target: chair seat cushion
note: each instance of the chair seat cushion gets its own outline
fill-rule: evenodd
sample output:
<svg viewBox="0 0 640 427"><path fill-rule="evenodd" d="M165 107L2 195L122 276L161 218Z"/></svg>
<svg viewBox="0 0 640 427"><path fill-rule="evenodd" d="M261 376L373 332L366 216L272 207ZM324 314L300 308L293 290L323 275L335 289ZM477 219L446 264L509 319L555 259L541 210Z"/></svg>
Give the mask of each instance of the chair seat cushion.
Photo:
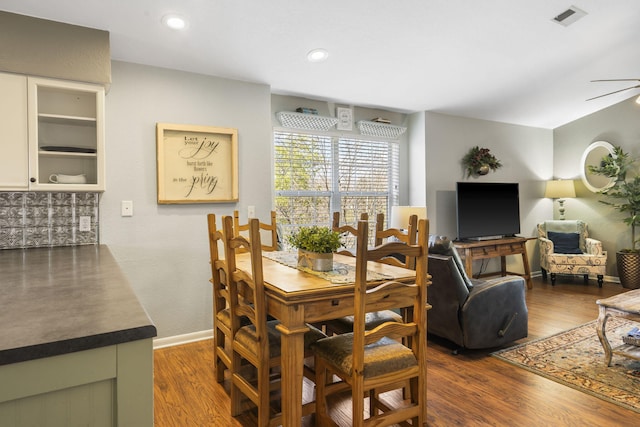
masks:
<svg viewBox="0 0 640 427"><path fill-rule="evenodd" d="M385 337L375 343L365 346L364 365L364 377L369 378L415 366L417 366L417 361L412 351L398 341ZM347 333L318 340L312 347L316 355L327 360L336 368L346 375L351 375L353 367L353 333Z"/></svg>
<svg viewBox="0 0 640 427"><path fill-rule="evenodd" d="M556 253L547 256L547 260L549 264L560 264L575 265L598 266L606 264L606 255L575 254L554 254Z"/></svg>
<svg viewBox="0 0 640 427"><path fill-rule="evenodd" d="M391 310L384 310L382 311L367 313L365 319L365 329L369 330L387 322L402 322L402 317L397 313ZM336 319L326 322L327 324L331 324L334 330L344 331L346 332L353 331L354 317L352 316L346 316L341 318Z"/></svg>
<svg viewBox="0 0 640 427"><path fill-rule="evenodd" d="M218 312L216 315L217 320L228 329L232 328L231 327L230 309L226 308ZM240 317L240 326L246 326L252 323L250 321L247 317ZM268 321L275 320L273 317L268 315L267 318Z"/></svg>
<svg viewBox="0 0 640 427"><path fill-rule="evenodd" d="M553 242L554 246L554 253L571 254L581 254L583 253L579 246L580 242L580 235L577 233L565 233L549 231L547 233L548 238Z"/></svg>
<svg viewBox="0 0 640 427"><path fill-rule="evenodd" d="M235 336L235 341L257 354L258 341L254 324L250 324L239 329ZM280 341L281 333L275 328L280 322L276 320L267 321L267 329L269 337L269 353L271 358L280 356L281 352L281 339ZM310 330L304 334L304 344L305 352L310 349L311 345L321 339L327 337L324 333L318 329L310 325L307 325Z"/></svg>
<svg viewBox="0 0 640 427"><path fill-rule="evenodd" d="M231 329L231 322L230 309L226 308L218 312L216 315L217 320L223 325L227 327L227 329ZM241 317L240 322L241 326L246 326L250 324L249 318L245 317Z"/></svg>

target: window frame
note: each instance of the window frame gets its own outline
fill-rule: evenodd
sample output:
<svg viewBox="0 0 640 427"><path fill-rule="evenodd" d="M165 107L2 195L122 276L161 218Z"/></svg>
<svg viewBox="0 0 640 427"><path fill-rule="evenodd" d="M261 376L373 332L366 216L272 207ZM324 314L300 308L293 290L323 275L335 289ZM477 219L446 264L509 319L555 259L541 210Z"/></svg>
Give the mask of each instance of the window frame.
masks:
<svg viewBox="0 0 640 427"><path fill-rule="evenodd" d="M278 198L285 197L328 197L329 207L328 218L316 218L310 223L284 223L279 217L278 221L281 226L286 241L286 235L298 227L315 225L326 226L331 226L331 213L338 211L342 212L350 207L343 206L343 198L347 197L358 198L363 198L365 206L370 202L374 205L368 209L355 211L358 208L352 207L351 215L346 214L346 220L341 214L341 219L347 223L355 223L362 211L367 211L372 225L375 220L375 215L382 210L376 207L375 198L382 198L386 200L385 215L385 221L388 221L391 207L399 204L400 170L400 142L397 140L364 136L359 134L349 135L318 131L308 131L293 129L274 128L272 136L273 146L274 180L274 203L277 215L281 217L278 206ZM329 191L286 189L278 189L278 159L277 148L288 140L293 141L298 135L302 137L320 140L330 144L331 171L327 178L331 180ZM377 165L377 171L387 168L386 189L382 191L366 189L356 191L349 189L342 191L340 182L341 166L347 158L341 155L341 144L361 144L357 150L370 143L372 147L367 154L373 158L384 152L384 166ZM358 168L357 164L353 163L346 166Z"/></svg>

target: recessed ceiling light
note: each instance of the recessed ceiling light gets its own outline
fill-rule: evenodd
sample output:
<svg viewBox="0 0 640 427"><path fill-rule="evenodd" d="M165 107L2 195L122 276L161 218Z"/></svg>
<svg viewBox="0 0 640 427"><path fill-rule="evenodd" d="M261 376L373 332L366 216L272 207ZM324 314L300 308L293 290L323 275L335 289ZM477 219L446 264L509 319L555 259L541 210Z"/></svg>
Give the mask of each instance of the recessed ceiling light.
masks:
<svg viewBox="0 0 640 427"><path fill-rule="evenodd" d="M327 59L329 54L327 50L321 48L315 49L314 49L309 52L308 51L307 58L309 62L321 62Z"/></svg>
<svg viewBox="0 0 640 427"><path fill-rule="evenodd" d="M163 24L172 29L176 29L178 30L187 28L187 21L181 16L174 14L170 14L163 16L162 21Z"/></svg>

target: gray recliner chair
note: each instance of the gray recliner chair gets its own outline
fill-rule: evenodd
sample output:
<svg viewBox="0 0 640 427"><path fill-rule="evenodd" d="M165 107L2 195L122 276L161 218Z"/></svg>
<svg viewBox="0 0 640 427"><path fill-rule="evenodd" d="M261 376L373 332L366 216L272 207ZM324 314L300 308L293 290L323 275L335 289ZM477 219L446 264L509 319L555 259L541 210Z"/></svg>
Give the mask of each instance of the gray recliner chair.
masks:
<svg viewBox="0 0 640 427"><path fill-rule="evenodd" d="M428 333L447 339L463 349L478 349L498 347L528 336L528 312L525 299L525 281L523 277L511 275L483 280L470 280L465 272L463 265L455 248L449 239L437 236L430 236L428 270L432 277L432 283L428 290L428 302L432 307L428 312Z"/></svg>

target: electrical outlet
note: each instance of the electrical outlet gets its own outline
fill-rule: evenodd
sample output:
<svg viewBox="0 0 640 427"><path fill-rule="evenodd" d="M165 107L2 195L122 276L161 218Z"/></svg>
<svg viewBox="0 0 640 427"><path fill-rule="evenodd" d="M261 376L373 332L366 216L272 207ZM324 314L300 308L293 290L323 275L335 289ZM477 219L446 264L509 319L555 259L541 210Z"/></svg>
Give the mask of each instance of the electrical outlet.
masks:
<svg viewBox="0 0 640 427"><path fill-rule="evenodd" d="M121 204L121 216L125 217L129 217L133 216L133 201L122 201Z"/></svg>
<svg viewBox="0 0 640 427"><path fill-rule="evenodd" d="M83 232L87 232L91 230L91 217L89 216L80 216L79 219L79 231Z"/></svg>

